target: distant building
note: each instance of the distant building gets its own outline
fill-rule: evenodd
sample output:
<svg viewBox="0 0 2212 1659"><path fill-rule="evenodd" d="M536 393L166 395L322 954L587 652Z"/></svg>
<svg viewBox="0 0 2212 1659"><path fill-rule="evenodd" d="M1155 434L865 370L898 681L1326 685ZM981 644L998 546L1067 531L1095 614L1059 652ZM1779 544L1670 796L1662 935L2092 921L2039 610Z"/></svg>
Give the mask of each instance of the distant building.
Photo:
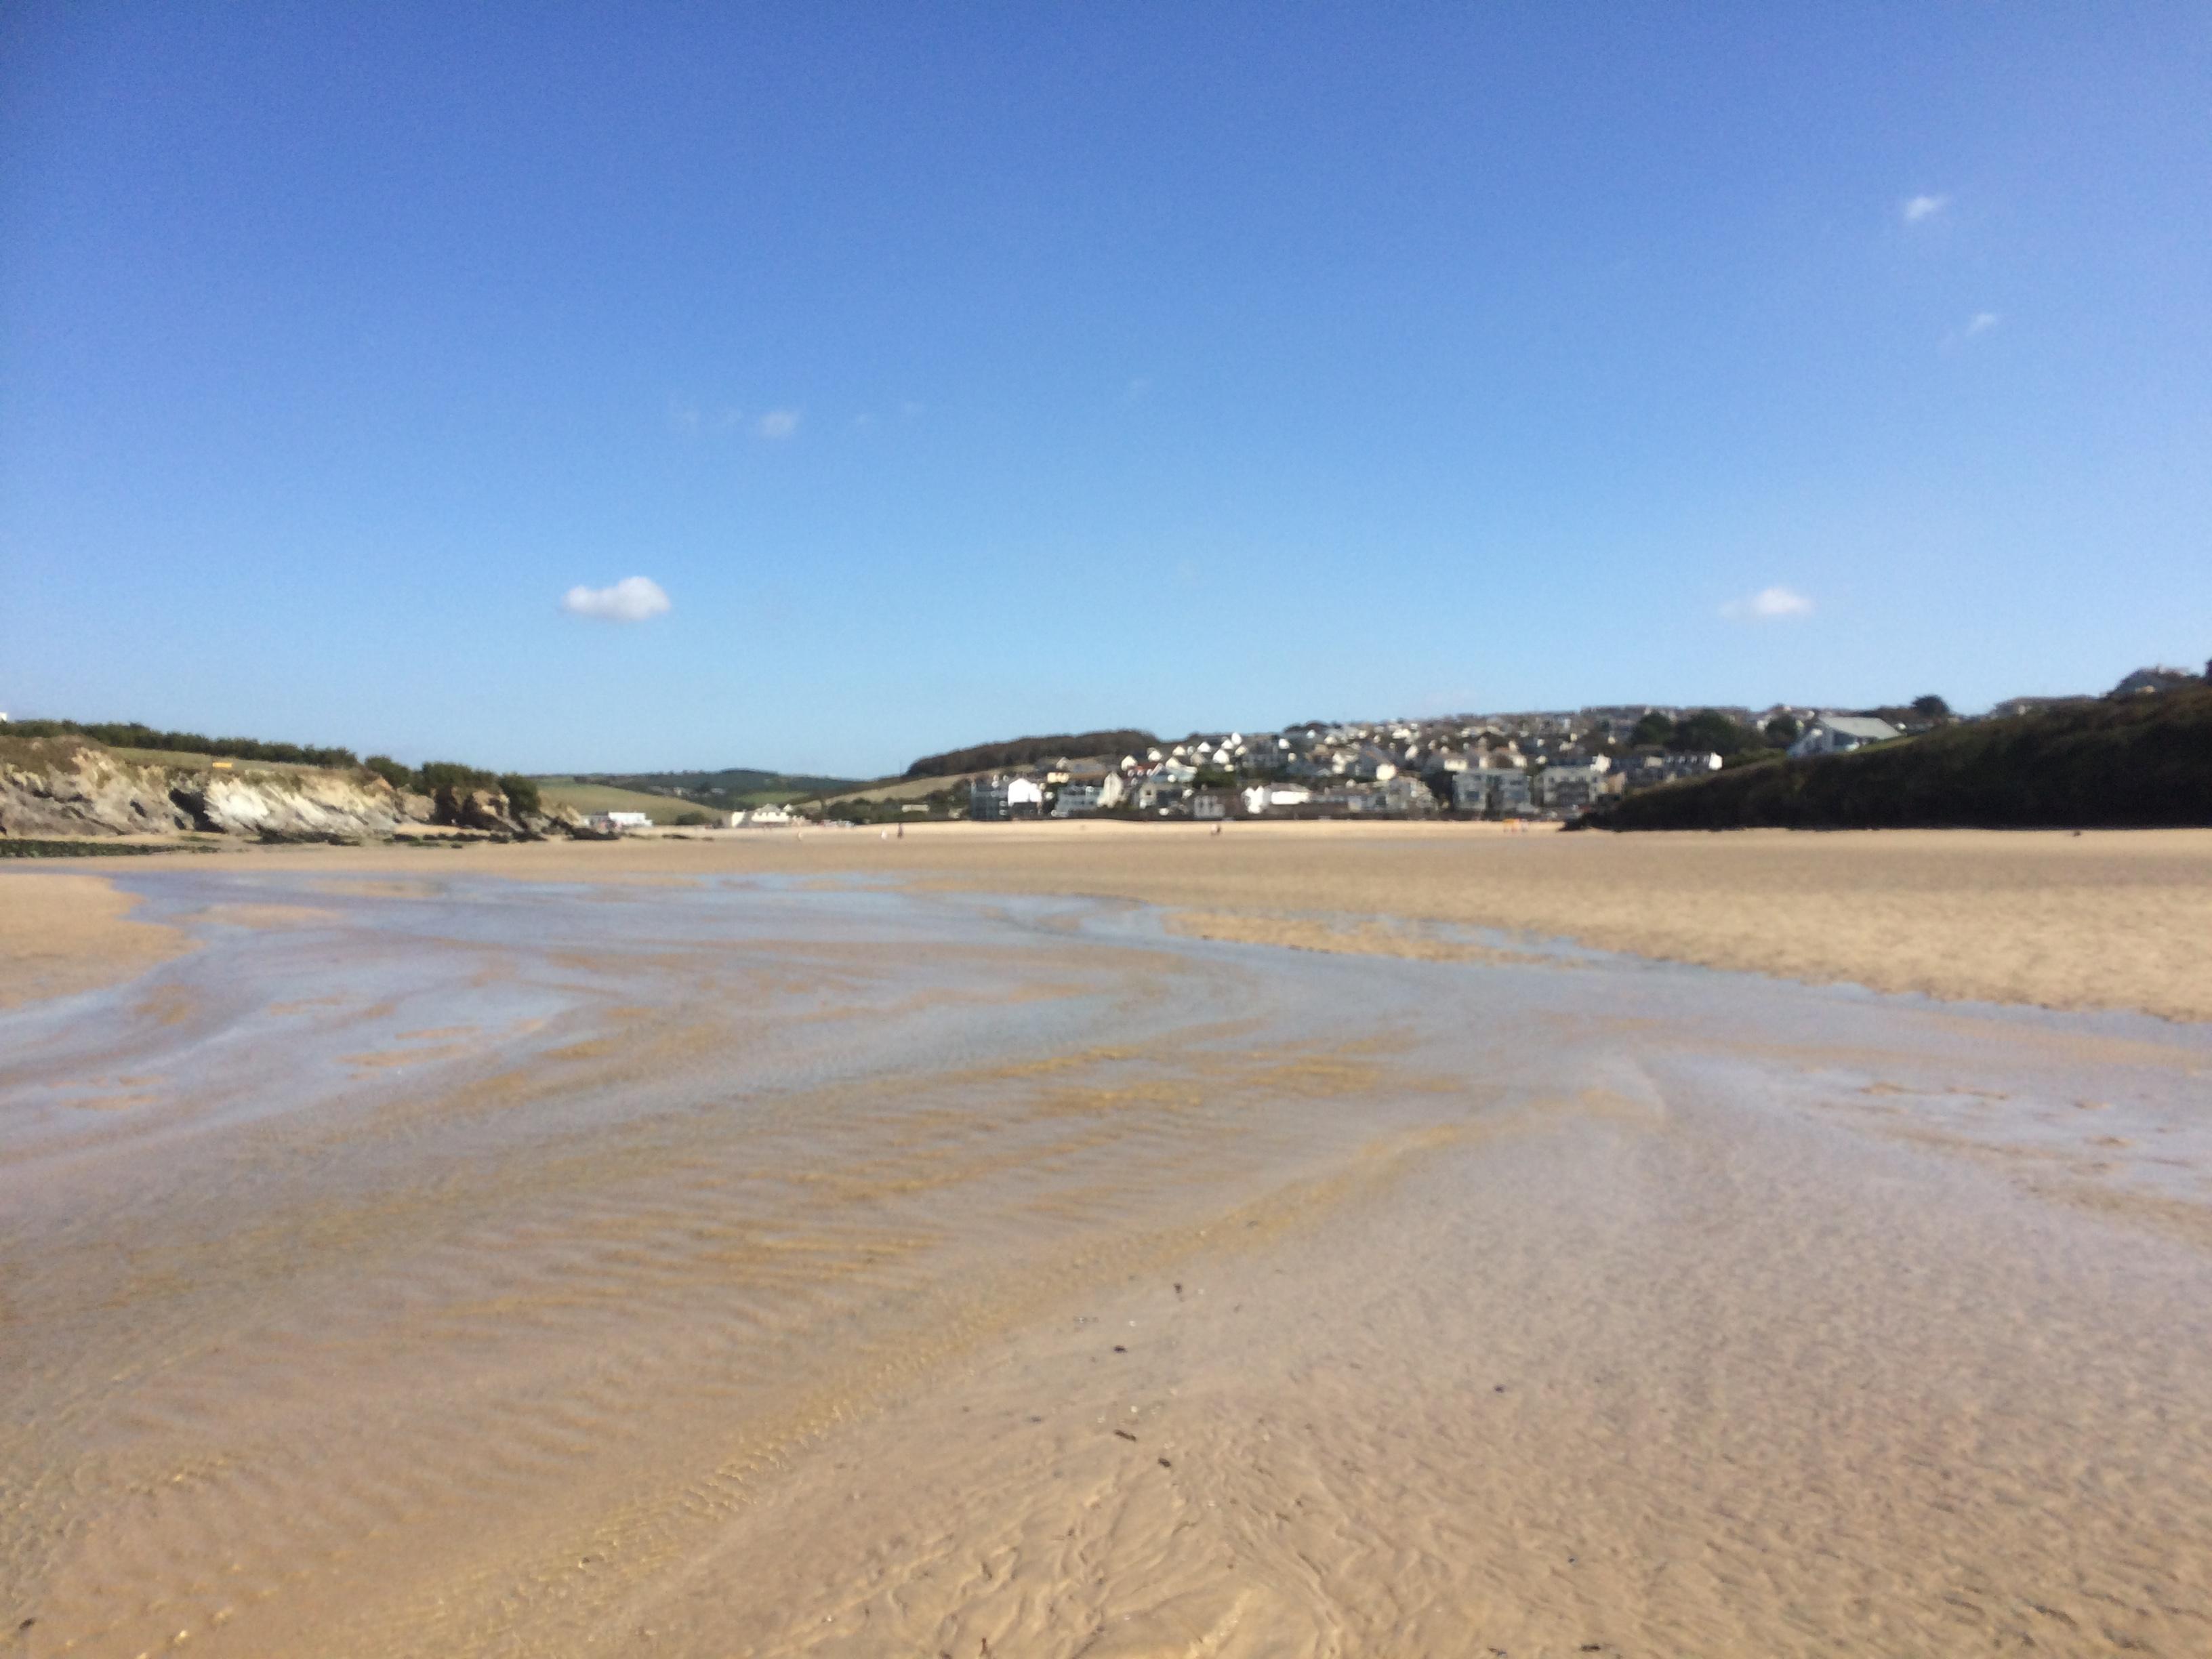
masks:
<svg viewBox="0 0 2212 1659"><path fill-rule="evenodd" d="M2200 683L2197 677L2183 670L2160 666L2142 668L2128 675L2115 687L2112 696L2123 696L2172 690Z"/></svg>
<svg viewBox="0 0 2212 1659"><path fill-rule="evenodd" d="M787 807L775 804L768 804L732 815L732 827L762 828L782 826L796 821Z"/></svg>
<svg viewBox="0 0 2212 1659"><path fill-rule="evenodd" d="M1043 809L1043 786L1037 779L1017 775L978 780L971 786L970 812L973 818L987 821L1006 821L1017 818L1034 818L1041 816Z"/></svg>
<svg viewBox="0 0 2212 1659"><path fill-rule="evenodd" d="M1383 811L1393 816L1419 816L1433 813L1437 809L1436 796L1421 779L1401 773L1381 781L1374 793L1381 798Z"/></svg>
<svg viewBox="0 0 2212 1659"><path fill-rule="evenodd" d="M1196 793L1189 799L1192 818L1202 821L1220 821L1231 816L1230 796L1221 792L1208 790Z"/></svg>
<svg viewBox="0 0 2212 1659"><path fill-rule="evenodd" d="M1792 758L1850 751L1870 744L1893 740L1900 735L1899 730L1886 720L1868 716L1825 715L1814 719L1786 751Z"/></svg>
<svg viewBox="0 0 2212 1659"><path fill-rule="evenodd" d="M1540 806L1567 815L1577 815L1586 811L1609 791L1609 760L1601 755L1571 762L1554 763L1538 773L1534 781L1534 799Z"/></svg>
<svg viewBox="0 0 2212 1659"><path fill-rule="evenodd" d="M1625 759L1618 771L1623 790L1632 792L1684 778L1705 775L1723 769L1723 757L1717 752L1707 751L1701 753L1638 753Z"/></svg>
<svg viewBox="0 0 2212 1659"><path fill-rule="evenodd" d="M1493 753L1479 763L1451 775L1453 810L1464 812L1507 814L1527 808L1530 799L1530 775L1517 757L1505 757Z"/></svg>
<svg viewBox="0 0 2212 1659"><path fill-rule="evenodd" d="M608 811L591 815L586 820L588 826L603 833L616 834L651 828L653 821L647 813L634 811Z"/></svg>
<svg viewBox="0 0 2212 1659"><path fill-rule="evenodd" d="M2090 702L2094 699L2081 696L2022 696L2006 700L1995 704L1990 711L1991 718L2011 718L2038 712L2047 708Z"/></svg>
<svg viewBox="0 0 2212 1659"><path fill-rule="evenodd" d="M1305 806L1313 799L1312 791L1302 786L1277 783L1250 786L1241 793L1246 815L1257 816L1271 811L1279 811Z"/></svg>
<svg viewBox="0 0 2212 1659"><path fill-rule="evenodd" d="M1061 786L1057 793L1052 814L1056 818L1066 818L1095 814L1101 808L1103 788L1101 784L1069 782Z"/></svg>

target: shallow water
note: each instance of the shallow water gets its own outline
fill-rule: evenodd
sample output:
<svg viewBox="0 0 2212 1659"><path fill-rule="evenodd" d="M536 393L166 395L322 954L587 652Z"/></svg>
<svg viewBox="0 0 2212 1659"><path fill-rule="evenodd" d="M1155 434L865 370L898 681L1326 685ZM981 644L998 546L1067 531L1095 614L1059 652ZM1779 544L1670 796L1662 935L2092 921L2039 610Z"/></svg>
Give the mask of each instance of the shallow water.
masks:
<svg viewBox="0 0 2212 1659"><path fill-rule="evenodd" d="M1184 939L1145 907L758 879L555 887L436 875L400 882L175 870L124 880L204 947L120 988L0 1014L0 1613L21 1653L1784 1653L2207 1650L2212 1637L2212 1042L2203 1027L1920 1002L1570 951L1542 962L1396 960Z"/></svg>

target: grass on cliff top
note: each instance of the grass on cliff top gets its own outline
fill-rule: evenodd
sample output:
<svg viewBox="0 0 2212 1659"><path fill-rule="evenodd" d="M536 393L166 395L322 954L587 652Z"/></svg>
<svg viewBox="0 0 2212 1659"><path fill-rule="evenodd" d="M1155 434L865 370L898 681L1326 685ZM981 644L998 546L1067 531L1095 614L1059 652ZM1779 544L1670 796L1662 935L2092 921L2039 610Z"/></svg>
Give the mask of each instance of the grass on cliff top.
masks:
<svg viewBox="0 0 2212 1659"><path fill-rule="evenodd" d="M210 772L219 757L191 751L114 747L107 750L120 760L134 763L160 766L168 771ZM334 769L296 763L237 759L224 768L240 775L271 773L294 775L319 772Z"/></svg>

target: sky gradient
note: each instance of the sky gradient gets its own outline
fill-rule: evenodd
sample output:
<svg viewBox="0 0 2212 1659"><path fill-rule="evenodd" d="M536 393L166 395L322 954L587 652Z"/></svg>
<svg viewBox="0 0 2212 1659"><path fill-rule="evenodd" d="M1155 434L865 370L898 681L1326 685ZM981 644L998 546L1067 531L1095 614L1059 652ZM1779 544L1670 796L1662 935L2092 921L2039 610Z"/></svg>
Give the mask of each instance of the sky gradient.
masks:
<svg viewBox="0 0 2212 1659"><path fill-rule="evenodd" d="M2212 639L2212 8L1414 6L296 7L24 4L0 10L0 706L549 770L758 765L859 775L898 769L918 753L1020 732L1136 724L1170 732L1339 718L1633 702L1863 704L1936 690L1964 708L2021 693L2100 690L2145 662L2203 663Z"/></svg>

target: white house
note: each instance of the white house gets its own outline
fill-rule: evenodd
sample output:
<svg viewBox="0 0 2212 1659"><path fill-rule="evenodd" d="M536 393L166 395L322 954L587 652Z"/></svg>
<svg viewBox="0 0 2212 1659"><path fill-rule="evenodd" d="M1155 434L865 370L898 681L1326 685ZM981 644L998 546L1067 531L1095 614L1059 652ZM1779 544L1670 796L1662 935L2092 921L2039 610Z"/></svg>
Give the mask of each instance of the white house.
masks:
<svg viewBox="0 0 2212 1659"><path fill-rule="evenodd" d="M1250 786L1242 791L1242 799L1245 812L1251 816L1258 816L1270 810L1279 810L1305 805L1312 799L1312 791L1301 786L1282 784L1263 785Z"/></svg>
<svg viewBox="0 0 2212 1659"><path fill-rule="evenodd" d="M970 814L975 820L1006 821L1018 817L1036 817L1042 815L1043 786L1037 779L1017 775L977 780L970 787Z"/></svg>
<svg viewBox="0 0 2212 1659"><path fill-rule="evenodd" d="M647 813L634 811L608 811L591 815L586 821L591 828L605 833L618 834L652 827L652 820Z"/></svg>
<svg viewBox="0 0 2212 1659"><path fill-rule="evenodd" d="M1897 728L1878 718L1841 715L1824 715L1811 721L1786 752L1793 758L1850 751L1869 744L1893 739L1900 735Z"/></svg>
<svg viewBox="0 0 2212 1659"><path fill-rule="evenodd" d="M787 825L795 821L793 815L782 805L767 804L732 815L732 827L761 828Z"/></svg>

